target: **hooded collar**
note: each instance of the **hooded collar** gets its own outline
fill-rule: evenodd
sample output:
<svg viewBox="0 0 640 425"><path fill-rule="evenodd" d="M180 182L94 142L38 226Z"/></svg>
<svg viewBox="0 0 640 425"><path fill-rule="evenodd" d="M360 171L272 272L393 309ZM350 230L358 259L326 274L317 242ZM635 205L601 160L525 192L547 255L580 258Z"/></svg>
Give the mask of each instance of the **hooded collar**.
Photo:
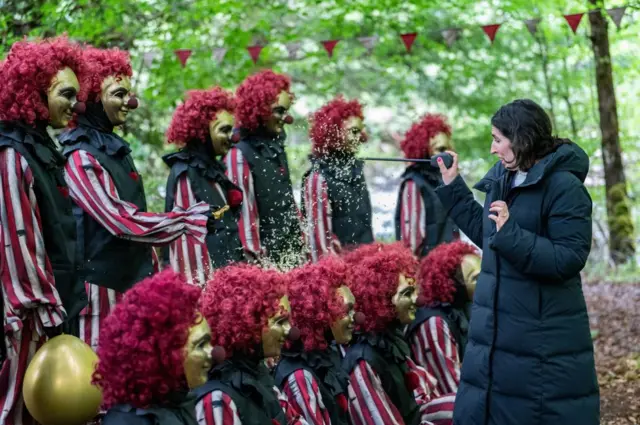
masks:
<svg viewBox="0 0 640 425"><path fill-rule="evenodd" d="M336 179L346 181L355 181L360 179L363 172L364 162L351 154L337 153L333 153L330 155L326 155L320 156L310 155L309 158L313 166L317 167L328 173Z"/></svg>
<svg viewBox="0 0 640 425"><path fill-rule="evenodd" d="M367 344L375 348L387 361L395 363L402 363L406 362L406 358L410 356L410 350L405 340L399 323L393 322L388 329L382 332L369 332L356 335L356 342Z"/></svg>
<svg viewBox="0 0 640 425"><path fill-rule="evenodd" d="M54 141L50 136L46 129L48 124L44 121L38 121L33 126L20 121L0 121L0 131L1 135L27 146L30 151L42 162L50 168L54 168L63 166L65 162L64 156L60 154Z"/></svg>
<svg viewBox="0 0 640 425"><path fill-rule="evenodd" d="M169 395L166 402L162 405L154 405L147 408L136 408L128 404L117 405L112 408L125 413L132 412L139 416L151 416L155 418L154 423L165 425L197 425L197 420L195 416L196 397L186 392L177 392Z"/></svg>
<svg viewBox="0 0 640 425"><path fill-rule="evenodd" d="M323 350L303 351L299 340L295 346L287 350L283 350L282 357L300 361L305 364L314 371L316 375L322 382L334 397L345 392L348 380L348 375L344 372L340 366L340 356L336 350L329 347Z"/></svg>
<svg viewBox="0 0 640 425"><path fill-rule="evenodd" d="M170 167L179 162L186 162L191 166L199 169L209 178L213 180L218 180L225 177L226 167L223 162L216 159L212 148L207 148L212 144L207 142L203 143L197 140L188 142L186 146L176 152L170 153L162 157L163 161Z"/></svg>

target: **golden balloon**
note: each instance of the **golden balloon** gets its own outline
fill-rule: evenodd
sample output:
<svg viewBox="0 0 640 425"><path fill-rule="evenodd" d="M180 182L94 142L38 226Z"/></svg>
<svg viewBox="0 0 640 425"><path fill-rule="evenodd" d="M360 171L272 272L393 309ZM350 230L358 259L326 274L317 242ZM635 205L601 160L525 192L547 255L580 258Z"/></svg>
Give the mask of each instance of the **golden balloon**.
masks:
<svg viewBox="0 0 640 425"><path fill-rule="evenodd" d="M29 365L24 378L23 395L25 404L30 414L42 425L81 425L94 418L97 414L102 401L101 391L95 386L91 384L92 377L98 358L91 348L78 338L70 335L59 335L46 342L36 353Z"/></svg>

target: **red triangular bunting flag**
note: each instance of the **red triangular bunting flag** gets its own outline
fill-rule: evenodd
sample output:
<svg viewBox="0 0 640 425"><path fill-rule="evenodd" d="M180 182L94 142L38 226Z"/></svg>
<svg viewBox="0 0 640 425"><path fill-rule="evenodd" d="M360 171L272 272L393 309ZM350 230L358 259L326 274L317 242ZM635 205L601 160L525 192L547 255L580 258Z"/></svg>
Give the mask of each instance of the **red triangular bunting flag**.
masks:
<svg viewBox="0 0 640 425"><path fill-rule="evenodd" d="M564 16L564 17L574 33L575 34L578 27L584 14L585 13L577 13L579 14L565 15Z"/></svg>
<svg viewBox="0 0 640 425"><path fill-rule="evenodd" d="M536 18L538 19L532 19L526 20L524 21L527 28L531 34L531 35L535 36L537 32L538 26L541 20L542 19Z"/></svg>
<svg viewBox="0 0 640 425"><path fill-rule="evenodd" d="M178 58L180 62L182 67L184 68L188 59L191 55L193 50L189 49L178 49L174 52Z"/></svg>
<svg viewBox="0 0 640 425"><path fill-rule="evenodd" d="M496 36L496 34L501 25L502 24L491 24L493 25L488 25L482 26L482 28L485 33L488 37L490 40L492 44Z"/></svg>
<svg viewBox="0 0 640 425"><path fill-rule="evenodd" d="M256 64L260 54L264 46L260 45L256 45L252 46L248 46L247 49L254 64Z"/></svg>
<svg viewBox="0 0 640 425"><path fill-rule="evenodd" d="M334 48L340 40L328 40L326 41L322 41L322 43L324 47L327 52L329 57L332 57Z"/></svg>
<svg viewBox="0 0 640 425"><path fill-rule="evenodd" d="M417 33L405 33L407 34L402 34L400 35L406 48L407 52L411 52L412 46L417 36Z"/></svg>
<svg viewBox="0 0 640 425"><path fill-rule="evenodd" d="M626 10L626 6L622 6L624 7L619 7L606 10L614 22L617 28L620 29L621 19L622 19L624 15Z"/></svg>

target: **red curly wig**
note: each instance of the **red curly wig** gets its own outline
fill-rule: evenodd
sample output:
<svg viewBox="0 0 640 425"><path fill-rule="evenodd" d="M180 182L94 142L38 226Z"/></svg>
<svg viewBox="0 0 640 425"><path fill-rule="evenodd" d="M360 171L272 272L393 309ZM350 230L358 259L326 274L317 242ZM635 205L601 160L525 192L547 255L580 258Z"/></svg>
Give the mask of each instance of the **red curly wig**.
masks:
<svg viewBox="0 0 640 425"><path fill-rule="evenodd" d="M421 262L418 276L421 290L421 294L427 305L442 303L452 303L457 289L456 285L455 276L459 268L463 258L467 255L478 255L476 248L471 245L461 241L457 241L449 243L442 244L433 249Z"/></svg>
<svg viewBox="0 0 640 425"><path fill-rule="evenodd" d="M288 282L287 276L277 271L264 269L251 265L242 264L229 266L217 270L206 286L201 298L202 311L211 326L215 344L222 346L229 357L239 353L250 354L255 353L255 348L261 344L262 332L266 328L267 319L277 313L280 299L285 295Z"/></svg>
<svg viewBox="0 0 640 425"><path fill-rule="evenodd" d="M170 270L166 270L142 281L126 292L124 298L106 319L100 331L98 353L99 361L92 381L102 389L104 406L108 408L117 404L130 404L138 408L165 404L170 393L187 388L183 367L184 357L184 347L188 338L188 330L196 321L200 291L198 287L187 284L182 276Z"/></svg>
<svg viewBox="0 0 640 425"><path fill-rule="evenodd" d="M344 141L344 135L342 131L342 127L347 119L353 116L363 119L362 105L356 100L346 101L342 96L338 96L314 113L311 120L312 124L309 133L312 143L312 147L314 154L329 154L342 149Z"/></svg>
<svg viewBox="0 0 640 425"><path fill-rule="evenodd" d="M406 158L416 158L420 159L429 158L432 154L429 141L439 133L444 133L450 137L452 133L452 131L444 116L439 114L427 114L418 122L413 124L406 134L400 146Z"/></svg>
<svg viewBox="0 0 640 425"><path fill-rule="evenodd" d="M89 46L83 51L82 57L85 63L85 71L80 76L81 90L79 98L91 102L98 102L100 98L102 82L109 76L132 76L132 69L128 52L116 48L112 49L100 49Z"/></svg>
<svg viewBox="0 0 640 425"><path fill-rule="evenodd" d="M22 121L32 125L37 121L49 121L49 114L46 93L51 84L53 77L61 70L68 67L77 74L82 74L82 63L80 47L68 41L67 37L58 37L35 42L30 42L25 40L14 43L2 65L2 89L0 93L0 120L7 120Z"/></svg>
<svg viewBox="0 0 640 425"><path fill-rule="evenodd" d="M205 142L209 133L209 123L214 120L219 111L225 110L233 114L236 106L232 93L226 91L217 86L207 90L192 90L187 93L184 103L177 107L174 113L169 127L166 133L167 141L182 146L191 140L196 141Z"/></svg>
<svg viewBox="0 0 640 425"><path fill-rule="evenodd" d="M400 274L410 277L415 278L419 263L410 250L401 243L396 242L392 244L385 244L375 243L370 246L364 246L353 252L349 256L351 260L358 258L358 262L352 263L352 271L354 278L351 287L359 306L359 310L365 315L367 319L362 328L365 332L377 332L385 330L396 317L396 312L392 299L397 290Z"/></svg>
<svg viewBox="0 0 640 425"><path fill-rule="evenodd" d="M306 351L327 349L328 344L325 334L333 322L346 314L343 302L337 294L337 289L344 285L351 287L351 281L349 269L346 263L336 256L328 256L316 263L309 263L300 268L293 270L290 274L289 298L290 298L292 322L300 329L301 340Z"/></svg>
<svg viewBox="0 0 640 425"><path fill-rule="evenodd" d="M246 78L236 90L236 99L237 103L236 112L236 125L249 131L253 131L259 128L271 115L271 105L276 102L280 92L285 91L289 93L293 100L293 95L290 91L290 78L284 75L275 73L271 70L265 70Z"/></svg>

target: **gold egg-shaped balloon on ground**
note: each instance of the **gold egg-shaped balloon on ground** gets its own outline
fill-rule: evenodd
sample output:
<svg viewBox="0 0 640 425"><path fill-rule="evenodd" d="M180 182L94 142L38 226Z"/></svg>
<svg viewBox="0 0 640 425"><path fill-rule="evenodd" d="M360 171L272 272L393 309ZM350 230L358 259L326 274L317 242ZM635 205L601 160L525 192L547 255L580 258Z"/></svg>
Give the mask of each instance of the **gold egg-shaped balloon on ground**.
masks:
<svg viewBox="0 0 640 425"><path fill-rule="evenodd" d="M24 378L23 395L25 404L30 414L42 425L82 425L94 418L97 414L102 401L101 391L95 386L91 384L92 377L98 358L91 348L78 338L70 335L59 335L46 342L36 353L29 365Z"/></svg>

